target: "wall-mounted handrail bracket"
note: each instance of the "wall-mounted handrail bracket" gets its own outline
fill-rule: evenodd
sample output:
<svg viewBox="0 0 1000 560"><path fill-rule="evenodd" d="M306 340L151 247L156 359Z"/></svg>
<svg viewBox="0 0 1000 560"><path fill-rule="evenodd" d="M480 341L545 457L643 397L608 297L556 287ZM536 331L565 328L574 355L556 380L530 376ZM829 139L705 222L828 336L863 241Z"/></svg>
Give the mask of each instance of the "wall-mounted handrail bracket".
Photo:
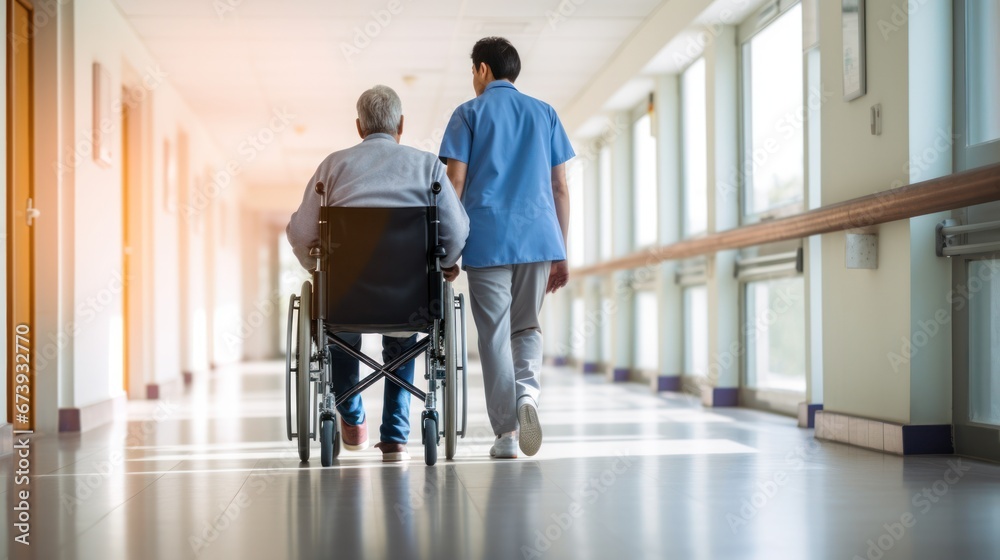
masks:
<svg viewBox="0 0 1000 560"><path fill-rule="evenodd" d="M946 228L950 228L958 225L959 221L952 219L945 219L936 225L935 230L935 253L939 258L945 256L944 250L956 244L956 236L953 234L950 235L945 233Z"/></svg>
<svg viewBox="0 0 1000 560"><path fill-rule="evenodd" d="M979 254L1000 251L1000 241L991 241L976 243L968 243L968 234L1000 230L1000 221L992 221L961 225L956 219L946 219L936 225L935 230L935 252L938 257L951 257L972 254Z"/></svg>

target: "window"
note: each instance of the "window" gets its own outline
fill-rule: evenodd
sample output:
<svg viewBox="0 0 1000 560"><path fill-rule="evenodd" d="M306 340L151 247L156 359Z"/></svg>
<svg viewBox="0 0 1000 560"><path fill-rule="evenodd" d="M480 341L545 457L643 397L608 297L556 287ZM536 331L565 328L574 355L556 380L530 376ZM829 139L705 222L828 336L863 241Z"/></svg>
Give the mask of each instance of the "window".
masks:
<svg viewBox="0 0 1000 560"><path fill-rule="evenodd" d="M701 376L707 375L709 354L708 345L708 320L707 289L705 285L688 287L683 290L684 319L684 375Z"/></svg>
<svg viewBox="0 0 1000 560"><path fill-rule="evenodd" d="M683 227L684 237L707 231L707 128L705 60L700 58L682 73L681 82L683 175Z"/></svg>
<svg viewBox="0 0 1000 560"><path fill-rule="evenodd" d="M585 216L583 208L584 199L583 195L584 189L583 167L579 161L573 161L568 164L566 169L571 205L569 232L567 247L568 253L567 258L571 267L583 265L585 258Z"/></svg>
<svg viewBox="0 0 1000 560"><path fill-rule="evenodd" d="M968 274L969 308L969 421L1000 426L1000 281L995 272L1000 266L1000 259L970 261ZM972 292L975 286L980 286L978 292Z"/></svg>
<svg viewBox="0 0 1000 560"><path fill-rule="evenodd" d="M803 85L802 24L801 4L796 4L750 38L743 46L743 157L741 177L743 182L744 215L757 216L770 210L801 201L804 181Z"/></svg>
<svg viewBox="0 0 1000 560"><path fill-rule="evenodd" d="M1000 139L1000 104L997 100L997 93L1000 89L1000 35L996 32L1000 27L1000 0L976 0L966 2L967 16L966 38L967 58L966 68L968 120L968 145L975 145Z"/></svg>
<svg viewBox="0 0 1000 560"><path fill-rule="evenodd" d="M797 277L755 281L745 283L745 332L747 384L753 388L786 390L804 392L806 388L805 367L804 283L801 276Z"/></svg>
<svg viewBox="0 0 1000 560"><path fill-rule="evenodd" d="M599 189L600 211L599 217L601 234L600 243L600 258L605 260L613 257L612 202L612 187L611 150L609 146L602 146L599 153Z"/></svg>
<svg viewBox="0 0 1000 560"><path fill-rule="evenodd" d="M1000 87L1000 36L996 33L1000 22L1000 0L955 0L953 4L954 16L954 79L955 127L958 138L954 148L956 172L1000 162L1000 106L997 102L997 92Z"/></svg>
<svg viewBox="0 0 1000 560"><path fill-rule="evenodd" d="M659 310L657 294L652 291L645 290L636 292L635 299L635 356L634 365L635 369L643 371L654 371L658 370L659 348L658 338L659 328Z"/></svg>
<svg viewBox="0 0 1000 560"><path fill-rule="evenodd" d="M655 244L658 238L657 217L656 141L652 133L652 118L648 112L635 121L633 128L633 160L634 242L636 247L643 247Z"/></svg>

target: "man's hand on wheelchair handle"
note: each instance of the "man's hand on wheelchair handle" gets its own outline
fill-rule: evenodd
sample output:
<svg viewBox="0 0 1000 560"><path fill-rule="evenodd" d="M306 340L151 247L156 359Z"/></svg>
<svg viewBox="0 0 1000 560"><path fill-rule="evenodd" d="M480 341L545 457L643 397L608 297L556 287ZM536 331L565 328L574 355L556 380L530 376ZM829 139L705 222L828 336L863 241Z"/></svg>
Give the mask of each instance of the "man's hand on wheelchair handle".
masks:
<svg viewBox="0 0 1000 560"><path fill-rule="evenodd" d="M568 283L569 275L569 271L567 261L564 260L551 263L550 275L547 286L546 293L554 293L559 289L563 287Z"/></svg>
<svg viewBox="0 0 1000 560"><path fill-rule="evenodd" d="M449 282L454 282L458 277L460 273L460 269L458 263L450 267L442 267L442 271L444 274L444 278Z"/></svg>

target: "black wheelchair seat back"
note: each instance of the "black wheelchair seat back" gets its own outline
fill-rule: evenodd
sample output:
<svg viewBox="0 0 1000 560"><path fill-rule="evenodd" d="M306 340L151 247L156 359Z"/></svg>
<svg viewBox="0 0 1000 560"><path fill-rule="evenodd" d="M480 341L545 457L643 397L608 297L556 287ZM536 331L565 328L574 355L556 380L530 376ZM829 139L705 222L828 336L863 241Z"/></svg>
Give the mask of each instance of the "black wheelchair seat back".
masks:
<svg viewBox="0 0 1000 560"><path fill-rule="evenodd" d="M326 293L321 297L325 324L331 332L366 332L425 331L443 314L441 273L435 271L433 252L437 244L433 223L436 218L436 207L367 208L363 207L325 207L320 209L321 240L324 260L321 268L325 276Z"/></svg>

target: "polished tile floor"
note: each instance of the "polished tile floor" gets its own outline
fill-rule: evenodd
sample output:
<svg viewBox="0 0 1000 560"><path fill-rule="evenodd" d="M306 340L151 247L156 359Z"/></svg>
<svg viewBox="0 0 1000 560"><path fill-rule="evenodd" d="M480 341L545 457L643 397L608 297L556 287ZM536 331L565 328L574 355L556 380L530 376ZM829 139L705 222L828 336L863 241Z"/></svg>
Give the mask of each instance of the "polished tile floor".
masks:
<svg viewBox="0 0 1000 560"><path fill-rule="evenodd" d="M129 403L129 422L76 435L36 438L32 443L31 545L8 544L11 558L175 559L194 558L247 559L319 558L370 559L629 559L636 558L901 559L1000 558L1000 465L947 457L895 457L829 443L820 444L788 418L741 409L705 410L695 400L679 396L657 396L641 385L609 383L566 370L546 369L541 414L546 440L537 457L498 462L487 457L491 436L485 414L480 377L472 372L470 437L462 441L457 459L428 469L421 461L418 432L410 446L415 459L406 465L382 465L377 450L344 454L335 468L320 468L318 461L300 465L293 443L284 440L282 363L272 362L223 369L191 387L185 396L167 401ZM13 460L2 459L6 505L0 516L9 544L14 537ZM370 418L379 418L380 385L366 392Z"/></svg>

